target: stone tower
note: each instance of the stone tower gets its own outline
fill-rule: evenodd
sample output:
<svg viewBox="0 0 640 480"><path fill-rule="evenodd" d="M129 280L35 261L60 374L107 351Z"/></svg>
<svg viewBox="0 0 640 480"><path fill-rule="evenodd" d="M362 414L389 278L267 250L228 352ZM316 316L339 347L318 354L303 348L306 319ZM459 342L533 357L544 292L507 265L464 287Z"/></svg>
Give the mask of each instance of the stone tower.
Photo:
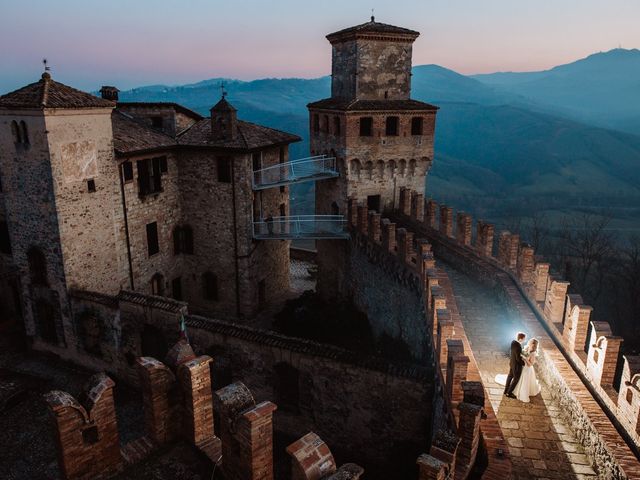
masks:
<svg viewBox="0 0 640 480"><path fill-rule="evenodd" d="M432 163L435 122L437 107L410 98L412 46L419 33L412 30L376 22L373 16L369 22L333 33L326 37L332 45L332 97L309 104L311 155L325 154L336 157L340 176L336 179L319 182L316 186L316 214L346 214L348 198L354 198L371 210L381 212L391 210L398 204L400 188L405 187L424 194L426 175ZM346 248L343 242L318 241L319 270L318 291L327 298L335 297L348 290L345 280Z"/></svg>
<svg viewBox="0 0 640 480"><path fill-rule="evenodd" d="M27 334L56 347L75 348L67 342L75 336L71 319L68 289L80 289L109 294L116 294L126 281L123 259L118 254L116 220L121 211L117 209L119 196L116 165L113 156L113 139L111 116L114 104L54 81L46 71L40 80L0 98L0 126L6 134L0 135L0 168L3 178L3 199L7 212L13 260L19 275Z"/></svg>

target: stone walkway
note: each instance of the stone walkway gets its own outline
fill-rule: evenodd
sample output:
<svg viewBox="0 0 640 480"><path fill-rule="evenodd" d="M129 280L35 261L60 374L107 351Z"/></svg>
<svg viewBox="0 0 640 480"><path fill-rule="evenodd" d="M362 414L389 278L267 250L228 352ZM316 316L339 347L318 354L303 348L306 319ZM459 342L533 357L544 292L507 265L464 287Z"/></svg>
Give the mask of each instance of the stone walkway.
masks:
<svg viewBox="0 0 640 480"><path fill-rule="evenodd" d="M463 323L486 390L501 427L508 442L513 464L514 480L540 479L577 480L597 478L581 446L560 418L558 408L550 398L546 385L542 383L542 393L527 404L503 396L503 387L494 382L496 375L508 373L508 356L510 343L518 331L524 328L518 318L514 318L491 292L474 280L454 269L447 268Z"/></svg>

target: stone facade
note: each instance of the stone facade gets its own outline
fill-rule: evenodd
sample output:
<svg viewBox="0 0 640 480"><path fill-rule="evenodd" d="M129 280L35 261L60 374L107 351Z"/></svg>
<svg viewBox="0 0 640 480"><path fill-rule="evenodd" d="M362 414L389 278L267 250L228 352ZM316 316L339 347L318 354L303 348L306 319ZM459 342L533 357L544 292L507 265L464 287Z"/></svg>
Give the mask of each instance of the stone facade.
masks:
<svg viewBox="0 0 640 480"><path fill-rule="evenodd" d="M76 350L85 348L78 339L83 326L72 323L69 291L86 291L112 296L124 288L187 301L200 313L250 318L289 289L289 242L253 240L253 222L269 215L289 215L288 188L253 191L253 170L288 161L288 145L298 137L237 120L232 126L239 132L231 138L212 136L211 121L176 104L118 104L86 94L52 80L47 72L40 81L0 98L0 170L2 174L2 216L11 250L3 261L3 278L14 287L4 304L17 315L22 309L26 333L35 346L72 358ZM117 89L109 86L103 93L117 100Z"/></svg>
<svg viewBox="0 0 640 480"><path fill-rule="evenodd" d="M410 87L412 43L419 34L410 30L396 28L377 23L373 20L369 23L332 34L327 37L332 45L332 97L309 104L311 154L325 154L336 158L340 177L320 182L316 185L316 214L343 213L347 211L347 199L351 198L380 213L394 209L399 205L401 189L405 187L424 195L426 175L432 164L436 108L428 104L410 100ZM344 297L343 282L337 274L335 261L344 259L344 246L336 242L318 241L319 264L318 291L327 298Z"/></svg>

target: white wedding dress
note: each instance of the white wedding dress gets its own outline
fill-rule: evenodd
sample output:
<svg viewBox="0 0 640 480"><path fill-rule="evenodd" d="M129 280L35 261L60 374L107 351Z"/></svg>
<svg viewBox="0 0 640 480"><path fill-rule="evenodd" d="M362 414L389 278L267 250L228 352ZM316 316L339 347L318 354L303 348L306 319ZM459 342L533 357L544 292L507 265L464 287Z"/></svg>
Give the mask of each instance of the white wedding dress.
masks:
<svg viewBox="0 0 640 480"><path fill-rule="evenodd" d="M529 354L528 361L525 361L520 378L513 392L517 399L528 404L531 397L536 396L540 393L541 389L540 385L537 379L535 371L533 367L537 357L537 353L535 351Z"/></svg>

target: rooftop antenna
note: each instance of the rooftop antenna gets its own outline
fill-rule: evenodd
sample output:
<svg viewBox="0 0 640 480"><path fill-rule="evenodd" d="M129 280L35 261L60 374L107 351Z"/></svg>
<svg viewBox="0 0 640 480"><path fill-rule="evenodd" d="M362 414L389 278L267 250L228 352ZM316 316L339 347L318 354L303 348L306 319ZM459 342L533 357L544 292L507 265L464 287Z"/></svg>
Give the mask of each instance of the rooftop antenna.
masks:
<svg viewBox="0 0 640 480"><path fill-rule="evenodd" d="M224 98L226 97L227 93L225 89L224 81L221 81L220 85L221 93L221 97Z"/></svg>
<svg viewBox="0 0 640 480"><path fill-rule="evenodd" d="M375 22L375 18L374 13L375 9L373 7L371 10L372 15L371 16L371 22Z"/></svg>
<svg viewBox="0 0 640 480"><path fill-rule="evenodd" d="M42 62L44 66L44 71L46 72L50 71L50 66L48 66L48 60L45 58L43 58Z"/></svg>

